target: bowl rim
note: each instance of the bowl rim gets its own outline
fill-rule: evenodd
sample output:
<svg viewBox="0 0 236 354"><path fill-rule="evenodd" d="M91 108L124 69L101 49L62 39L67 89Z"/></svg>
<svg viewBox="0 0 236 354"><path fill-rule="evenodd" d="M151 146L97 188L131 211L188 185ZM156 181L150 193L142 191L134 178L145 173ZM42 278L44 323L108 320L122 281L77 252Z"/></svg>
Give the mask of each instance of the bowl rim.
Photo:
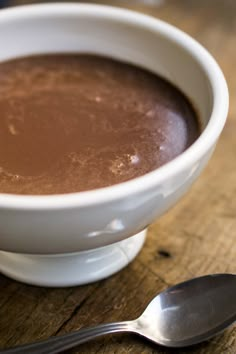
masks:
<svg viewBox="0 0 236 354"><path fill-rule="evenodd" d="M16 209L44 210L55 209L76 208L106 203L124 198L137 193L141 193L154 187L198 161L216 142L224 126L227 117L229 101L228 88L223 74L215 60L204 47L186 33L164 21L138 12L112 6L80 3L52 3L48 4L43 4L25 5L1 10L0 17L0 24L25 17L64 16L75 16L92 15L96 18L111 18L117 21L131 24L138 27L142 27L157 33L174 42L194 58L205 74L209 82L212 92L213 99L211 116L207 125L199 137L191 146L178 156L164 165L142 176L112 186L81 192L51 195L21 195L0 193L0 208Z"/></svg>

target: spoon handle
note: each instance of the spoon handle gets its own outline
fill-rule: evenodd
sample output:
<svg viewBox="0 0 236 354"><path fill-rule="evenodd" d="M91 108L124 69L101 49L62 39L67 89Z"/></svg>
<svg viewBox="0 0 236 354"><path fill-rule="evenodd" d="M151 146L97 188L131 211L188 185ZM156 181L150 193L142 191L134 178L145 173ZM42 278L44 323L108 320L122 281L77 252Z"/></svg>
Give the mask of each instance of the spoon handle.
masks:
<svg viewBox="0 0 236 354"><path fill-rule="evenodd" d="M55 354L72 348L78 345L89 341L100 336L111 333L120 332L128 332L132 331L132 321L125 322L119 322L99 325L97 326L83 329L70 333L61 336L57 336L41 341L24 345L19 346L14 348L10 348L5 350L0 350L0 354Z"/></svg>

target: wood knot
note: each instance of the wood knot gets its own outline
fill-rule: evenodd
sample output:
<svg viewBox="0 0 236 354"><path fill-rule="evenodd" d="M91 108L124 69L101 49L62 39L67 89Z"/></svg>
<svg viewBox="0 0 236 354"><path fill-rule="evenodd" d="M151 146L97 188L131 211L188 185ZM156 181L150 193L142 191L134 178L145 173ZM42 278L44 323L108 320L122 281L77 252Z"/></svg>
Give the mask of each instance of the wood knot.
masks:
<svg viewBox="0 0 236 354"><path fill-rule="evenodd" d="M162 257L167 258L171 258L172 257L171 253L166 250L162 249L159 249L158 251L158 255L160 255Z"/></svg>

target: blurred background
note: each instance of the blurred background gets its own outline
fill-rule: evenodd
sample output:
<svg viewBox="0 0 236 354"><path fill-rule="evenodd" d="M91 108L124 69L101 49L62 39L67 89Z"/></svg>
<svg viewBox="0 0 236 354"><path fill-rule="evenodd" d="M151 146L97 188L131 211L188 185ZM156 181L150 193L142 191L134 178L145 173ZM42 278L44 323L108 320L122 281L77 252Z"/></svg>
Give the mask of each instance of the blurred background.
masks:
<svg viewBox="0 0 236 354"><path fill-rule="evenodd" d="M150 11L155 11L155 8L161 6L167 6L171 5L180 8L184 7L184 8L188 9L188 7L193 8L198 8L211 7L214 13L214 8L225 8L234 10L231 16L236 16L235 6L236 0L69 0L71 1L61 0L0 0L0 7L15 6L24 4L37 3L60 2L79 2L107 4L115 6L120 6L128 8L138 7L141 11L145 10Z"/></svg>
<svg viewBox="0 0 236 354"><path fill-rule="evenodd" d="M143 4L149 6L156 6L163 2L163 0L116 0L112 1L114 0L94 1L89 1L91 0L85 1L74 0L70 2L81 2L100 3L109 4L119 6L125 6L139 4ZM34 3L59 2L68 2L66 1L58 1L54 0L50 1L45 0L47 1L41 0L43 1L29 0L0 0L0 5L1 7L10 6L14 6L24 4Z"/></svg>
<svg viewBox="0 0 236 354"><path fill-rule="evenodd" d="M75 0L71 2L82 2L101 3L105 3L107 4L114 3L117 5L122 5L120 6L130 3L128 4L137 3L144 3L148 5L156 5L161 2L164 0L161 0L119 0L115 1L111 0L106 1L77 1ZM0 0L0 4L3 8L3 6L8 6L24 4L30 3L45 2L53 2L53 0L52 1L48 1L24 0ZM63 2L61 1L56 1L59 2ZM63 1L66 2L68 1Z"/></svg>

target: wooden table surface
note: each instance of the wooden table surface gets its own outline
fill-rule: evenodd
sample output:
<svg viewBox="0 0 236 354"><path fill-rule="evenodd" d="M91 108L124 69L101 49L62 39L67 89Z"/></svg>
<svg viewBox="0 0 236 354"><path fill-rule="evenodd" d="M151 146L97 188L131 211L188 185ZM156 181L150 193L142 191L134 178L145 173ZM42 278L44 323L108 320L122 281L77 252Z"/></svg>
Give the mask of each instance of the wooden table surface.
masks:
<svg viewBox="0 0 236 354"><path fill-rule="evenodd" d="M132 264L111 278L87 286L59 289L38 288L24 285L0 275L0 347L6 347L65 333L86 326L105 322L132 319L139 315L153 296L168 286L192 277L210 273L231 272L236 273L236 110L236 2L232 0L172 0L157 1L158 5L155 9L145 7L137 1L109 1L115 4L130 4L131 8L154 15L177 26L197 39L213 54L222 68L228 82L231 101L229 117L213 157L204 172L184 199L164 216L150 227L146 244L141 252ZM236 327L234 326L218 337L208 342L188 349L170 350L157 346L132 335L115 335L97 340L66 353L107 353L143 353L147 354L156 353L215 353L236 354ZM18 4L24 1L14 1Z"/></svg>

